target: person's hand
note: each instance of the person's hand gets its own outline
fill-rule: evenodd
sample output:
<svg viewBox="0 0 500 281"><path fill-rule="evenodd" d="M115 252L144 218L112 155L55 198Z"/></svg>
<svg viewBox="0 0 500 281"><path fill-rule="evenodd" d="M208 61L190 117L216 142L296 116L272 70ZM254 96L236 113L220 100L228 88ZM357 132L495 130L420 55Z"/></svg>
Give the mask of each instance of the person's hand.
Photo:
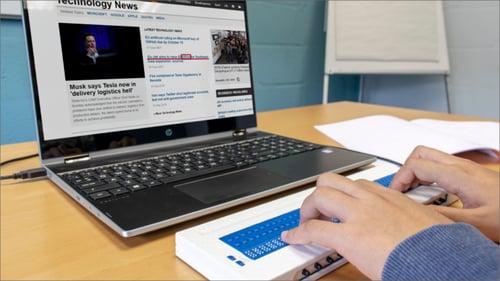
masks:
<svg viewBox="0 0 500 281"><path fill-rule="evenodd" d="M500 225L500 176L498 172L486 168L472 161L447 154L427 147L418 146L411 154L405 163L394 177L390 185L391 189L403 191L416 184L421 183L427 184L434 182L449 192L456 195L462 202L464 208L457 208L442 206L430 206L444 215L457 222L464 222L473 225L493 241L499 242Z"/></svg>
<svg viewBox="0 0 500 281"><path fill-rule="evenodd" d="M389 189L370 181L364 180L353 181L337 174L328 173L321 175L317 182L317 188L304 201L300 210L301 219L298 228L283 232L281 237L284 242L291 244L304 244L315 243L335 250L370 278L380 280L384 264L392 250L402 241L412 235L435 224L452 223L450 219L431 209L417 203L398 191ZM340 219L341 223L334 223L329 220L333 218Z"/></svg>
<svg viewBox="0 0 500 281"><path fill-rule="evenodd" d="M87 54L91 56L92 56L97 53L97 49L92 47L90 47L85 50L87 50Z"/></svg>

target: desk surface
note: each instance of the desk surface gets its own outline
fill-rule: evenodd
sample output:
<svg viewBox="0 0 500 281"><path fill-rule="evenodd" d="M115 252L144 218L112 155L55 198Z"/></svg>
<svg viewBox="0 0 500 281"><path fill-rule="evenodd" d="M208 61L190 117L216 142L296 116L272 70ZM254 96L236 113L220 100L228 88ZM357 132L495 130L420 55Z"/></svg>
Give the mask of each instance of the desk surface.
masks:
<svg viewBox="0 0 500 281"><path fill-rule="evenodd" d="M137 237L121 238L75 202L48 180L26 181L2 180L1 191L1 265L1 279L58 280L62 279L73 280L94 279L132 280L145 279L149 280L182 279L186 280L205 279L175 256L175 247L174 234L179 230L235 212L256 204L266 202L284 194L276 195L198 219ZM416 118L433 118L445 120L487 120L485 119L431 112L348 102L331 103L329 104L258 113L259 129L292 137L328 145L340 145L313 128L313 126L375 114L391 114L408 120ZM35 142L28 142L1 146L1 161L38 152ZM350 263L326 276L328 280L361 280L368 279ZM1 174L6 175L26 169L38 167L40 161L36 158L8 164L1 168ZM498 171L498 164L484 164L490 167Z"/></svg>

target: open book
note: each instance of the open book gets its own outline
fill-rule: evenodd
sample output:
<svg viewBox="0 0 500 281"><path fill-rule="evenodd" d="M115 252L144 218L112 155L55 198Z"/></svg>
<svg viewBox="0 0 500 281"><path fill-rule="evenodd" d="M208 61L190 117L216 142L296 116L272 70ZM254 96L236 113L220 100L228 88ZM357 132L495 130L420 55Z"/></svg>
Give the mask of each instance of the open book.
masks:
<svg viewBox="0 0 500 281"><path fill-rule="evenodd" d="M448 153L453 154L474 150L479 150L499 159L499 145L500 123L487 121L445 121L433 119L416 119L409 121L394 116L384 115L374 115L345 121L315 126L315 128L341 144L346 148L371 154L398 162L403 163L415 147L419 145L429 146Z"/></svg>

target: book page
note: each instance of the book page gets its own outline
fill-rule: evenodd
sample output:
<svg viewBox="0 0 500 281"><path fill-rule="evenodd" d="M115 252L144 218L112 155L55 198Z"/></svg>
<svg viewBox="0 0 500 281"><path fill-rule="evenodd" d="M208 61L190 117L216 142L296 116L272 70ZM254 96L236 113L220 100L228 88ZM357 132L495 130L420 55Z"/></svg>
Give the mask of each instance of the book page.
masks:
<svg viewBox="0 0 500 281"><path fill-rule="evenodd" d="M416 119L409 121L412 123L430 129L434 130L438 133L446 134L463 140L467 140L472 142L476 142L498 151L500 150L500 123L491 121L447 121L432 119Z"/></svg>
<svg viewBox="0 0 500 281"><path fill-rule="evenodd" d="M459 122L453 121L453 126L442 123L438 120L429 119L422 121L410 122L397 117L386 115L375 115L334 123L314 126L315 128L341 144L346 148L371 154L398 162L402 164L417 145L424 145L452 154L473 150L498 151L499 124L495 122L490 123L476 122L476 124L468 124L468 122ZM465 123L467 130L460 127L460 123ZM491 144L497 136L495 145ZM495 158L497 154L491 152ZM482 142L489 139L493 141Z"/></svg>

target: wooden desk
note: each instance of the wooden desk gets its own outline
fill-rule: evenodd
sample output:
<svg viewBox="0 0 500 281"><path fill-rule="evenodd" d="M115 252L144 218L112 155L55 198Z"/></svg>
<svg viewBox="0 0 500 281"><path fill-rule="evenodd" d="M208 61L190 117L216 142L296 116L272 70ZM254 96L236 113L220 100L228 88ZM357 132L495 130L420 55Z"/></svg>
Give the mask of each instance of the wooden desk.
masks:
<svg viewBox="0 0 500 281"><path fill-rule="evenodd" d="M1 280L27 279L32 280L81 280L85 279L100 280L108 279L119 280L157 280L174 279L194 280L204 278L175 256L175 247L174 234L179 230L241 210L253 205L271 200L282 194L238 207L137 237L121 238L100 222L48 180L24 181L7 180L1 183L1 267ZM407 119L427 117L448 120L487 120L478 118L347 102L336 103L260 113L258 115L259 129L328 145L339 145L313 128L313 125L329 123L374 114L390 114ZM35 141L1 146L1 161L37 152ZM368 279L353 266L348 264L326 276L330 280L359 280ZM39 167L38 159L34 158L5 165L0 171L3 176L26 169ZM498 170L498 164L488 164L492 168Z"/></svg>

